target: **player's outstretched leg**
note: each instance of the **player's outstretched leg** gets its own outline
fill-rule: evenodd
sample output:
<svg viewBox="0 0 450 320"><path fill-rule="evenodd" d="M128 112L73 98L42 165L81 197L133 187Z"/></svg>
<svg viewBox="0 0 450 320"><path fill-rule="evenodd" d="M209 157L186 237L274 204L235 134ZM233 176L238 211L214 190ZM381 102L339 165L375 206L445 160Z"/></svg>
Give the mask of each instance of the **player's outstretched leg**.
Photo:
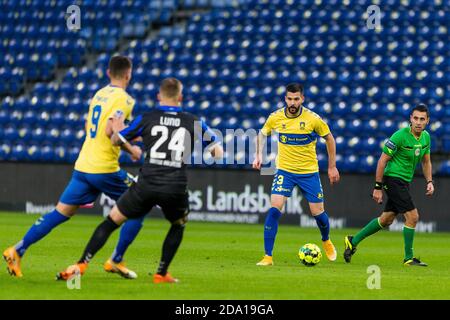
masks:
<svg viewBox="0 0 450 320"><path fill-rule="evenodd" d="M337 253L334 245L329 238L329 232L330 230L329 219L327 214L324 210L321 214L317 215L314 216L315 219L321 233L323 243L323 247L325 251L327 258L331 261L335 261L337 257Z"/></svg>
<svg viewBox="0 0 450 320"><path fill-rule="evenodd" d="M351 261L351 258L352 256L356 251L357 250L356 245L353 244L353 239L354 237L350 235L346 235L344 239L344 247L345 245L344 254L344 260L348 263L352 262Z"/></svg>
<svg viewBox="0 0 450 320"><path fill-rule="evenodd" d="M382 214L382 217L373 219L362 229L354 236L346 236L344 240L345 245L344 256L344 260L350 264L352 255L356 252L356 248L359 243L367 237L383 229L384 228L381 221L383 217L383 219L387 225L391 224L395 217L393 214L392 217L386 218Z"/></svg>
<svg viewBox="0 0 450 320"><path fill-rule="evenodd" d="M262 266L269 266L273 265L273 261L272 257L275 240L278 228L278 223L281 216L281 213L279 209L275 207L270 208L264 224L264 239L265 255L262 260L257 263L257 265Z"/></svg>
<svg viewBox="0 0 450 320"><path fill-rule="evenodd" d="M56 279L59 280L68 280L72 276L77 273L83 275L87 268L89 262L94 256L104 245L109 237L120 225L116 224L111 217L111 213L96 229L88 243L81 258L80 259L77 264L70 266L65 270L57 274ZM112 211L113 212L116 207L114 207Z"/></svg>
<svg viewBox="0 0 450 320"><path fill-rule="evenodd" d="M7 270L10 275L17 277L21 277L23 276L20 265L21 259L16 250L14 247L8 247L3 253L3 257L7 264Z"/></svg>
<svg viewBox="0 0 450 320"><path fill-rule="evenodd" d="M167 271L172 260L175 255L177 250L181 243L185 227L184 220L179 220L176 222L172 223L171 227L164 241L162 249L162 254L157 273L153 275L153 283L173 283L178 282L178 279L172 277L170 273Z"/></svg>
<svg viewBox="0 0 450 320"><path fill-rule="evenodd" d="M117 245L110 259L107 260L104 265L104 270L108 272L116 273L127 279L133 279L137 278L137 274L133 271L127 268L123 261L123 257L127 249L135 239L142 227L145 216L139 218L127 220L122 227L120 233L120 237Z"/></svg>
<svg viewBox="0 0 450 320"><path fill-rule="evenodd" d="M44 215L37 220L26 233L23 239L14 246L8 248L3 252L3 256L7 264L7 270L12 276L22 277L22 274L20 264L22 256L24 255L28 247L42 239L56 227L62 223L66 222L69 218L61 213L55 208L54 210ZM76 206L69 206L65 209L71 213L76 210Z"/></svg>
<svg viewBox="0 0 450 320"><path fill-rule="evenodd" d="M20 242L16 244L15 248L20 257L24 255L29 246L37 242L43 238L48 234L56 227L70 219L61 213L55 208L54 210L44 215L38 219L28 231Z"/></svg>

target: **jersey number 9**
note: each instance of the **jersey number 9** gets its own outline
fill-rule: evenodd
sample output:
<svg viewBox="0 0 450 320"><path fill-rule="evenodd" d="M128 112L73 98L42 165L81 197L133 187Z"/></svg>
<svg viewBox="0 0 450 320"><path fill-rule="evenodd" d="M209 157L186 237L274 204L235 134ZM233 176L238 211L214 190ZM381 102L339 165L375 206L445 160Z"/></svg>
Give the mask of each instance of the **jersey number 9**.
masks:
<svg viewBox="0 0 450 320"><path fill-rule="evenodd" d="M101 111L101 107L100 105L96 105L93 109L91 123L92 121L92 125L90 129L90 136L91 138L95 138L97 133L99 118L100 120Z"/></svg>

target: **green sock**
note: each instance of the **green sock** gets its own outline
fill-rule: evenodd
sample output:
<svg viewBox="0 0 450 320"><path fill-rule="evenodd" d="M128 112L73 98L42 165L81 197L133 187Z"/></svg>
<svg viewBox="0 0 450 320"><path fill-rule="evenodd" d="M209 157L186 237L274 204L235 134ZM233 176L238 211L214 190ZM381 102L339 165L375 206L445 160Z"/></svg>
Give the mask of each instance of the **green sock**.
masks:
<svg viewBox="0 0 450 320"><path fill-rule="evenodd" d="M353 245L356 246L363 240L367 237L377 232L383 228L379 222L379 220L380 219L376 218L372 220L362 229L353 237L352 242Z"/></svg>
<svg viewBox="0 0 450 320"><path fill-rule="evenodd" d="M415 231L415 229L410 227L404 226L403 229L403 233L405 248L405 261L413 258L413 243Z"/></svg>

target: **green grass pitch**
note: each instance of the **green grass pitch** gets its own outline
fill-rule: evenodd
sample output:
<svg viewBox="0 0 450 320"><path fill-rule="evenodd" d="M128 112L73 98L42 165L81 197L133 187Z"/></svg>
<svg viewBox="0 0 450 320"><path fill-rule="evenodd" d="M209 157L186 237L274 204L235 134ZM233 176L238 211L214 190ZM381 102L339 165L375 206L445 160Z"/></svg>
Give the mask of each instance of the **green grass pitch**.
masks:
<svg viewBox="0 0 450 320"><path fill-rule="evenodd" d="M135 280L127 280L103 271L102 264L112 252L117 241L119 232L115 233L91 263L87 273L81 278L81 288L70 290L65 282L54 281L55 274L77 260L91 234L102 218L98 216L79 215L56 229L44 239L30 248L22 261L23 278L17 279L8 275L3 260L0 275L0 299L191 299L195 300L212 299L226 300L230 299L255 300L276 299L290 300L315 299L450 299L450 275L449 271L450 251L450 233L416 234L415 243L415 253L429 264L429 268L403 267L403 241L401 233L383 231L361 243L351 264L346 264L342 257L344 236L356 230L331 230L331 236L338 250L338 260L332 264L324 256L317 266L307 267L300 264L297 255L299 247L308 242L316 243L321 247L320 235L317 229L280 225L274 252L275 265L271 267L259 267L254 264L263 256L262 225L247 225L189 222L186 228L183 242L170 268L171 273L180 279L180 283L173 285L153 285L149 272L155 272L160 256L162 243L169 226L166 221L152 218L146 219L143 229L127 253L126 258L129 267L137 272L139 277ZM20 239L38 216L13 213L0 213L0 247L2 251ZM368 272L367 267L377 265L381 271L381 288L372 290L367 289Z"/></svg>

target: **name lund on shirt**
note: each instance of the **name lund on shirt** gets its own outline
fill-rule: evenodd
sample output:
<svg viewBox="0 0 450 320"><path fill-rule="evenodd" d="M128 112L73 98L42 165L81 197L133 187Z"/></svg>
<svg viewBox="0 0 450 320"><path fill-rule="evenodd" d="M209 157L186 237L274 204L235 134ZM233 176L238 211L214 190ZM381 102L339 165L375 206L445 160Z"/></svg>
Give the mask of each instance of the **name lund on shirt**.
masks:
<svg viewBox="0 0 450 320"><path fill-rule="evenodd" d="M178 118L174 118L162 116L160 118L160 124L165 126L169 126L178 127L180 126L181 120Z"/></svg>

